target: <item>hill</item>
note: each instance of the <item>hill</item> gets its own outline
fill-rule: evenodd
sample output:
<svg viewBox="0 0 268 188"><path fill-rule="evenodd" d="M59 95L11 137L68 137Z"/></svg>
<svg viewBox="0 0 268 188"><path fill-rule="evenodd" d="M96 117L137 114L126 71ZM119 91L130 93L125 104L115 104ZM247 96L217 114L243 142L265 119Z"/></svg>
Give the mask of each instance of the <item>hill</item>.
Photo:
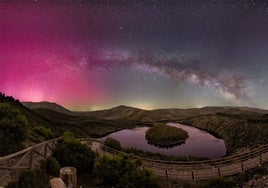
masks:
<svg viewBox="0 0 268 188"><path fill-rule="evenodd" d="M0 143L1 141L0 150L0 155L4 155L18 150L33 144L41 142L47 139L52 138L58 134L53 135L51 129L51 121L35 113L21 104L19 101L10 96L6 96L0 92ZM46 132L46 135L42 134Z"/></svg>
<svg viewBox="0 0 268 188"><path fill-rule="evenodd" d="M11 96L6 96L0 92L0 143L1 141L0 150L0 156L8 154L51 138L58 137L62 135L66 131L71 131L75 133L76 137L90 136L93 137L99 137L112 132L128 127L128 125L115 121L102 119L88 115L86 116L82 116L78 113L72 113L68 114L59 112L45 108L38 108L30 109L20 103L20 101L15 99ZM54 107L59 105L53 104Z"/></svg>
<svg viewBox="0 0 268 188"><path fill-rule="evenodd" d="M213 114L222 113L231 115L234 114L254 115L263 114L268 114L268 110L266 110L255 108L246 107L214 106L209 106L200 108L180 109L165 109L145 110L137 108L122 105L109 109L94 111L81 112L77 112L71 111L55 103L45 102L22 102L22 104L31 109L47 109L69 115L76 116L87 116L91 118L95 117L96 118L110 120L117 120L129 122L143 122L143 123L147 122L149 123L157 121L163 121L168 120L166 121L178 120L196 116L208 114Z"/></svg>
<svg viewBox="0 0 268 188"><path fill-rule="evenodd" d="M121 105L110 109L95 111L91 111L82 113L81 115L86 116L92 116L97 117L103 119L110 120L114 120L128 122L140 122L146 118L147 114L147 111L145 110L140 109L126 106Z"/></svg>
<svg viewBox="0 0 268 188"><path fill-rule="evenodd" d="M82 112L72 112L54 103L24 103L24 105L32 105L30 109L22 105L19 101L1 94L1 105L8 104L9 107L1 106L5 111L9 110L12 115L17 116L17 111L27 118L27 133L26 138L23 142L23 147L49 138L44 132L51 131L53 137L59 136L65 131L73 131L77 137L89 136L94 137L100 137L112 132L127 128L132 128L137 126L152 125L156 122L178 122L183 123L203 129L208 131L223 138L226 144L228 154L236 151L243 147L253 147L261 144L268 143L268 111L260 109L245 107L209 107L186 109L168 109L146 110L125 106L120 106L110 109L96 111Z"/></svg>
<svg viewBox="0 0 268 188"><path fill-rule="evenodd" d="M125 106L120 106L113 108L104 110L85 112L80 115L88 115L93 116L104 119L111 120L122 120L131 122L147 122L149 123L157 121L176 121L191 117L199 116L200 115L213 114L222 113L232 115L232 114L249 115L253 115L268 114L268 110L264 110L255 108L245 107L205 107L201 108L179 109L166 109L146 110Z"/></svg>
<svg viewBox="0 0 268 188"><path fill-rule="evenodd" d="M74 132L77 137L84 137L88 136L95 137L100 137L112 132L120 130L124 128L129 128L133 127L133 125L125 124L122 122L111 120L102 119L94 116L88 115L80 115L80 113L66 114L43 108L39 108L37 109L33 109L34 112L47 119L51 121L55 125L56 125L55 129L57 129L57 132L71 131Z"/></svg>
<svg viewBox="0 0 268 188"><path fill-rule="evenodd" d="M206 114L187 118L182 120L182 123L190 125L206 130L210 132L215 133L224 139L227 148L227 152L231 153L238 150L242 148L248 148L268 143L268 118L267 114L259 114L255 112L251 113L242 113L238 114L236 110L235 113L230 114L224 113Z"/></svg>
<svg viewBox="0 0 268 188"><path fill-rule="evenodd" d="M30 109L44 108L52 110L58 112L67 114L71 114L72 112L69 110L63 107L56 103L46 102L48 101L44 101L42 102L22 102L23 105Z"/></svg>

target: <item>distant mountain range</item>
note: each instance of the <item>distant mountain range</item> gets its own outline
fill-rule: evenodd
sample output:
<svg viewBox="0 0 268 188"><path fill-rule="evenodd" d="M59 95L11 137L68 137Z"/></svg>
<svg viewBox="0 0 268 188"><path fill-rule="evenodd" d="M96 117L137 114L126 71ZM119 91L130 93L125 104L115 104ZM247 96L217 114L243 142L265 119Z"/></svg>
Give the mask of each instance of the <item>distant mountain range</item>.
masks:
<svg viewBox="0 0 268 188"><path fill-rule="evenodd" d="M223 107L210 106L201 108L179 109L167 109L145 110L136 108L122 105L109 109L104 110L81 112L77 112L71 111L55 103L47 102L23 102L22 104L31 109L47 109L66 114L70 115L89 116L109 120L120 120L136 122L148 122L157 121L174 120L183 119L196 116L208 114L215 114L219 113L228 114L240 114L247 115L268 114L268 110L258 109L259 108L241 107L237 107L221 106Z"/></svg>

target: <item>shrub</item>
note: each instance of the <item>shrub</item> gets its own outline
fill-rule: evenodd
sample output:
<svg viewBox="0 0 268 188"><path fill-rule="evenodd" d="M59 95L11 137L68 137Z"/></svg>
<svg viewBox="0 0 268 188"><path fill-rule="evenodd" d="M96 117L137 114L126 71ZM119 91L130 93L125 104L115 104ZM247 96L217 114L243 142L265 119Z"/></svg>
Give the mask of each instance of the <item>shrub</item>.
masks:
<svg viewBox="0 0 268 188"><path fill-rule="evenodd" d="M68 132L62 136L62 140L59 141L59 143L55 149L53 155L59 162L61 166L72 166L82 173L88 173L92 171L94 165L95 153L88 148L87 146L83 145L77 140L74 137L72 133Z"/></svg>
<svg viewBox="0 0 268 188"><path fill-rule="evenodd" d="M111 138L106 138L104 142L105 145L109 147L117 150L121 150L121 145L119 141L115 139Z"/></svg>
<svg viewBox="0 0 268 188"><path fill-rule="evenodd" d="M32 130L39 135L45 137L46 139L50 139L53 138L53 134L51 130L51 129L43 127L44 126L36 126L38 127L34 127Z"/></svg>
<svg viewBox="0 0 268 188"><path fill-rule="evenodd" d="M59 175L60 165L56 158L51 156L49 157L41 163L41 167L43 170L44 168L47 173L48 174L53 176L57 176Z"/></svg>
<svg viewBox="0 0 268 188"><path fill-rule="evenodd" d="M155 175L150 171L146 169L140 169L141 165L140 161L133 161L126 155L122 154L118 156L113 158L107 157L100 158L98 162L96 164L94 169L94 173L96 176L98 181L97 184L104 187L108 186L112 186L120 188L121 187L158 187L157 182L156 184L157 179Z"/></svg>
<svg viewBox="0 0 268 188"><path fill-rule="evenodd" d="M48 179L46 175L46 174L39 170L35 170L33 171L27 170L29 171L25 171L20 175L17 188L45 188L49 187L48 183Z"/></svg>
<svg viewBox="0 0 268 188"><path fill-rule="evenodd" d="M230 188L235 187L236 184L235 183L232 179L228 178L214 178L210 179L205 182L204 183L202 187L207 188L228 188L226 187Z"/></svg>

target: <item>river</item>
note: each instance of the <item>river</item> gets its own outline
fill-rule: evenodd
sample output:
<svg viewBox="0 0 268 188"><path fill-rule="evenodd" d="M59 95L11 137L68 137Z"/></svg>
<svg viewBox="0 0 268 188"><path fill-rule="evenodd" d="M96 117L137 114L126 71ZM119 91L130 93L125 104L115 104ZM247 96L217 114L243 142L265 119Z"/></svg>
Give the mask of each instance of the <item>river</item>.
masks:
<svg viewBox="0 0 268 188"><path fill-rule="evenodd" d="M110 134L102 138L102 140L108 137L114 138L120 142L123 148L133 148L145 151L148 151L156 153L160 153L165 155L178 156L186 156L203 157L211 159L222 157L226 154L226 149L225 144L223 139L217 138L208 132L199 129L194 127L177 123L168 123L168 125L178 127L184 129L188 133L189 137L185 141L185 143L173 147L165 148L161 148L147 143L147 141L145 138L145 134L149 127L139 127L132 129L126 129L116 132Z"/></svg>

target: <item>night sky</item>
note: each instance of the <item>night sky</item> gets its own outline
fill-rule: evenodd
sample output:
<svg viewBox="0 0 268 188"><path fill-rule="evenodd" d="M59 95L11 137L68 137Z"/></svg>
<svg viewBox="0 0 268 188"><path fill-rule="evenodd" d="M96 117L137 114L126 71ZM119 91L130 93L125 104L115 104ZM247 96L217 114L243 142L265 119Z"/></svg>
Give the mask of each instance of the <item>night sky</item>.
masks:
<svg viewBox="0 0 268 188"><path fill-rule="evenodd" d="M146 109L165 108L187 108L209 106L248 106L268 109L268 0L231 0L221 1L217 0L145 1L83 1L75 0L71 1L63 0L10 1L0 0L0 92L13 96L21 101L48 101L58 103L72 110L91 110L108 108L122 104Z"/></svg>

